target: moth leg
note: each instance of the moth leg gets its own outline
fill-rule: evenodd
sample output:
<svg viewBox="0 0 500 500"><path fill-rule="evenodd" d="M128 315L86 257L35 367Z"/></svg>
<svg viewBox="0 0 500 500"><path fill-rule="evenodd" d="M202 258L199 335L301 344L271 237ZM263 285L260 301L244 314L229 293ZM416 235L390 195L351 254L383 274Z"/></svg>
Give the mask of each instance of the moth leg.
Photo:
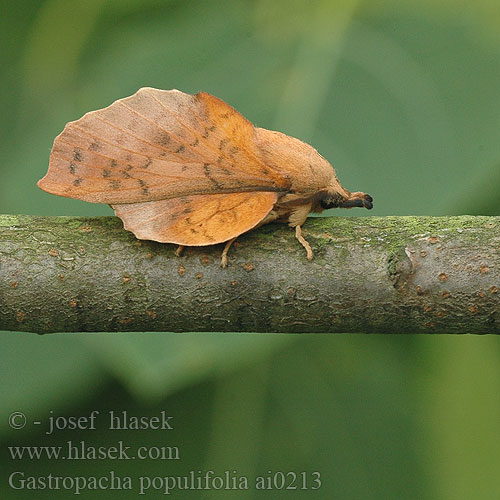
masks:
<svg viewBox="0 0 500 500"><path fill-rule="evenodd" d="M175 252L176 256L179 257L181 256L185 247L184 245L179 245Z"/></svg>
<svg viewBox="0 0 500 500"><path fill-rule="evenodd" d="M304 238L302 235L301 226L297 225L295 228L296 233L296 237L298 240L306 250L307 254L307 258L308 260L312 260L313 256L313 252L310 245Z"/></svg>
<svg viewBox="0 0 500 500"><path fill-rule="evenodd" d="M227 256L229 249L232 244L237 238L238 237L234 237L226 242L225 246L221 255L221 267L226 269L227 265Z"/></svg>

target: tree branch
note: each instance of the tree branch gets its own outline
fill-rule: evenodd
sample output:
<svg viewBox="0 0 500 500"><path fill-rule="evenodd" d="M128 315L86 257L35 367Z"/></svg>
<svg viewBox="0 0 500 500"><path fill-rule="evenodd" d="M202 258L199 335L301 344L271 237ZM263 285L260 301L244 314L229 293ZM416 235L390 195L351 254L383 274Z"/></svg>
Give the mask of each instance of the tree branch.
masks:
<svg viewBox="0 0 500 500"><path fill-rule="evenodd" d="M315 259L309 263L291 228L280 225L269 225L241 236L229 251L229 268L219 268L222 246L186 248L184 257L175 257L175 245L136 240L115 217L41 217L0 215L0 330L37 332L144 331L300 332L419 333L500 333L500 217L381 217L317 218L306 221L303 232L315 252Z"/></svg>

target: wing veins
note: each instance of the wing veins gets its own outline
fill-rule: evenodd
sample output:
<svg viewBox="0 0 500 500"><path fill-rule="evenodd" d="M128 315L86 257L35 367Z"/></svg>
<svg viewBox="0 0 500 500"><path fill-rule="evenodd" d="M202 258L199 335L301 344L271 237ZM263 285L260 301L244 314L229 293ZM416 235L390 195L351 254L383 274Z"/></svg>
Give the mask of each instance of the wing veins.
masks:
<svg viewBox="0 0 500 500"><path fill-rule="evenodd" d="M187 130L194 134L195 136L200 137L204 139L202 135L198 134L198 132L185 125L179 118L179 114L169 108L161 101L155 97L154 93L147 91L144 92L151 97L160 104L160 106L174 116L178 123ZM271 170L275 170L274 169L261 161L259 158L254 155L245 147L241 148L246 152L248 157L253 160L259 165L270 168ZM225 159L229 161L229 163L234 164L233 160L228 155L221 151L215 148L212 150L218 154L221 152ZM197 114L193 113L193 115L198 123L203 126L205 125L200 121ZM210 144L209 141L204 141L204 144ZM280 171L274 171L281 175ZM245 172L240 169L235 169L243 172Z"/></svg>
<svg viewBox="0 0 500 500"><path fill-rule="evenodd" d="M167 175L160 174L151 170L147 171L148 175L152 174L155 176L163 178L170 178L182 180L185 180L185 177L179 176L170 175L166 174ZM115 158L111 157L95 151L92 151L93 154L100 156L107 159L117 161L117 163L123 164L124 162ZM86 163L85 166L88 167L100 169L104 169L108 167L105 166L95 165L94 164ZM53 151L52 154L64 160L69 160L61 154L56 151ZM68 145L77 147L77 145L63 140L59 137L58 141ZM133 171L140 171L140 167L133 167ZM130 178L137 180L139 179L131 175ZM189 161L185 163L190 163ZM78 166L78 164L75 165Z"/></svg>
<svg viewBox="0 0 500 500"><path fill-rule="evenodd" d="M109 140L104 139L89 132L85 129L79 126L76 125L72 125L74 126L90 137L115 147L124 151L142 156L147 159L147 158L151 158L151 156L141 152L132 150L112 142ZM115 158L109 157L111 158L109 159L117 159ZM161 175L159 174L154 174L157 175ZM77 122L72 122L75 123ZM152 173L154 172L149 172Z"/></svg>
<svg viewBox="0 0 500 500"><path fill-rule="evenodd" d="M134 134L129 130L116 125L109 121L103 118L96 114L95 117L102 122L130 136L163 152L171 153L170 151L145 139ZM145 155L146 157L150 157L150 155Z"/></svg>
<svg viewBox="0 0 500 500"><path fill-rule="evenodd" d="M158 126L158 124L141 113L127 105L122 101L117 101L117 102L137 115L143 119L157 126L159 130L160 130L168 134L172 134L172 132L168 130ZM198 153L194 147L189 144L181 143L185 147L187 146L193 153L203 161L204 157ZM197 133L193 132L196 137L201 138L203 137ZM184 127L189 131L192 131L188 127ZM212 150L215 152L218 150L214 149ZM176 153L170 152L172 155ZM176 163L181 163L180 161Z"/></svg>
<svg viewBox="0 0 500 500"><path fill-rule="evenodd" d="M155 200L179 198L178 197L194 195L210 195L222 193L233 193L256 192L285 192L286 188L277 188L269 186L252 185L254 186L245 186L245 188L223 188L217 191L203 190L194 190L180 191L172 195L163 195ZM110 193L110 189L103 190L95 189L89 191L83 187L79 186L79 189L90 194L95 193ZM206 181L206 176L201 177L193 177L189 180ZM120 190L138 190L138 187L120 187ZM67 159L53 150L52 155L57 156L67 161ZM149 188L161 187L163 184L149 184ZM101 177L87 176L86 179L93 179L104 180ZM179 183L186 180L184 177L177 178ZM129 179L141 180L131 176ZM127 180L126 178L122 179L119 180ZM142 203L140 202L131 202L134 203ZM109 180L113 180L111 177ZM121 204L125 204L122 201ZM157 175L159 177L163 176Z"/></svg>
<svg viewBox="0 0 500 500"><path fill-rule="evenodd" d="M247 202L249 198L250 197L246 197L243 201L240 202L233 206L233 207L222 210L219 209L219 208L211 215L205 219L203 220L206 221L207 221L211 219L217 215L218 214L223 213L228 211L232 211L241 205ZM219 202L219 206L220 208L220 204Z"/></svg>

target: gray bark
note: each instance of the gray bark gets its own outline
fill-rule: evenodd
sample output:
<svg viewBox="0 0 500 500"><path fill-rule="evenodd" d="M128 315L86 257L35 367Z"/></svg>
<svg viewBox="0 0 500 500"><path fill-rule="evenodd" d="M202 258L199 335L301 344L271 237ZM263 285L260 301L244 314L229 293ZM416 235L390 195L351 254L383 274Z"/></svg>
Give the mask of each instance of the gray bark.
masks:
<svg viewBox="0 0 500 500"><path fill-rule="evenodd" d="M0 215L0 330L37 332L144 331L284 332L289 333L500 333L500 217L353 217L310 218L304 226L303 233L315 252L314 261L306 261L304 248L296 241L293 230L286 226L271 224L241 236L229 251L229 267L221 270L219 263L222 246L187 248L183 257L175 257L175 245L136 240L115 217L45 217Z"/></svg>

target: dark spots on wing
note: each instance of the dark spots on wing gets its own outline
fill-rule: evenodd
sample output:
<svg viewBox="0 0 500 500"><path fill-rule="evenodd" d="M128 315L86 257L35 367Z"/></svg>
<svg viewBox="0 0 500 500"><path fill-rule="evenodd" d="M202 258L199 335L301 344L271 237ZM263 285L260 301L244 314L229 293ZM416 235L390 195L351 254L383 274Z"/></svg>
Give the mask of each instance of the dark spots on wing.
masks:
<svg viewBox="0 0 500 500"><path fill-rule="evenodd" d="M210 180L217 189L221 189L221 185L219 183L216 179L212 177L211 166L211 164L209 163L204 163L203 166L206 177Z"/></svg>
<svg viewBox="0 0 500 500"><path fill-rule="evenodd" d="M104 169L102 172L102 174L103 178L107 178L111 176L111 171L107 169Z"/></svg>
<svg viewBox="0 0 500 500"><path fill-rule="evenodd" d="M128 171L133 170L134 167L132 165L128 164L125 168L124 170Z"/></svg>
<svg viewBox="0 0 500 500"><path fill-rule="evenodd" d="M226 119L230 117L231 113L230 112L226 112L220 115L222 117L220 118Z"/></svg>
<svg viewBox="0 0 500 500"><path fill-rule="evenodd" d="M128 153L124 158L125 163L126 162L130 162L132 158L131 154Z"/></svg>
<svg viewBox="0 0 500 500"><path fill-rule="evenodd" d="M222 139L219 144L218 148L221 152L225 146L226 146L229 141L229 139L225 138L227 139Z"/></svg>
<svg viewBox="0 0 500 500"><path fill-rule="evenodd" d="M183 165L181 168L181 171L185 171L189 168L188 167L187 165Z"/></svg>
<svg viewBox="0 0 500 500"><path fill-rule="evenodd" d="M113 179L115 180L110 180L109 183L110 188L116 190L120 188L121 184L122 183L118 180L117 180Z"/></svg>
<svg viewBox="0 0 500 500"><path fill-rule="evenodd" d="M147 169L152 163L152 158L148 157L147 157L146 161L143 166L143 168Z"/></svg>
<svg viewBox="0 0 500 500"><path fill-rule="evenodd" d="M262 167L261 170L262 173L266 175L269 175L270 173L269 169L266 167Z"/></svg>
<svg viewBox="0 0 500 500"><path fill-rule="evenodd" d="M234 175L233 172L226 168L222 168L222 171L224 174L229 176Z"/></svg>
<svg viewBox="0 0 500 500"><path fill-rule="evenodd" d="M116 168L117 164L117 161L114 159L113 158L110 162L110 165L109 165L112 169Z"/></svg>
<svg viewBox="0 0 500 500"><path fill-rule="evenodd" d="M73 181L73 185L76 187L80 186L83 180L82 178L78 178Z"/></svg>
<svg viewBox="0 0 500 500"><path fill-rule="evenodd" d="M74 161L79 162L83 161L84 158L82 153L80 149L78 148L74 148L73 153L73 157Z"/></svg>
<svg viewBox="0 0 500 500"><path fill-rule="evenodd" d="M221 164L224 160L225 159L221 156L219 156L216 161L217 164Z"/></svg>
<svg viewBox="0 0 500 500"><path fill-rule="evenodd" d="M193 209L191 207L187 207L183 209L182 213L184 214L188 214L193 212Z"/></svg>
<svg viewBox="0 0 500 500"><path fill-rule="evenodd" d="M202 136L202 137L206 139L207 137L208 139L209 133L209 128L207 127L205 127L204 132Z"/></svg>
<svg viewBox="0 0 500 500"><path fill-rule="evenodd" d="M190 145L190 146L195 147L198 145L199 141L198 137L197 139L196 137L195 139Z"/></svg>
<svg viewBox="0 0 500 500"><path fill-rule="evenodd" d="M229 155L232 157L237 153L239 152L239 148L235 146L232 146L229 151Z"/></svg>
<svg viewBox="0 0 500 500"><path fill-rule="evenodd" d="M211 126L207 129L211 132L215 131L216 130L216 126L214 125Z"/></svg>
<svg viewBox="0 0 500 500"><path fill-rule="evenodd" d="M192 227L190 228L190 232L194 234L198 234L198 230Z"/></svg>
<svg viewBox="0 0 500 500"><path fill-rule="evenodd" d="M156 143L163 146L167 146L169 144L171 140L170 136L167 132L163 132L163 131L159 133L156 138Z"/></svg>
<svg viewBox="0 0 500 500"><path fill-rule="evenodd" d="M182 153L185 149L185 148L184 144L181 144L177 149L175 152L176 153Z"/></svg>
<svg viewBox="0 0 500 500"><path fill-rule="evenodd" d="M99 151L103 148L102 147L98 142L92 142L89 146L89 150L92 151Z"/></svg>
<svg viewBox="0 0 500 500"><path fill-rule="evenodd" d="M130 178L132 176L125 170L121 170L120 173L122 176L122 177L126 178Z"/></svg>
<svg viewBox="0 0 500 500"><path fill-rule="evenodd" d="M149 189L147 183L147 182L142 179L137 179L139 185L142 189L142 195L144 196L148 196L149 194Z"/></svg>
<svg viewBox="0 0 500 500"><path fill-rule="evenodd" d="M75 174L76 167L75 163L71 162L70 161L69 167L69 171L71 174Z"/></svg>

